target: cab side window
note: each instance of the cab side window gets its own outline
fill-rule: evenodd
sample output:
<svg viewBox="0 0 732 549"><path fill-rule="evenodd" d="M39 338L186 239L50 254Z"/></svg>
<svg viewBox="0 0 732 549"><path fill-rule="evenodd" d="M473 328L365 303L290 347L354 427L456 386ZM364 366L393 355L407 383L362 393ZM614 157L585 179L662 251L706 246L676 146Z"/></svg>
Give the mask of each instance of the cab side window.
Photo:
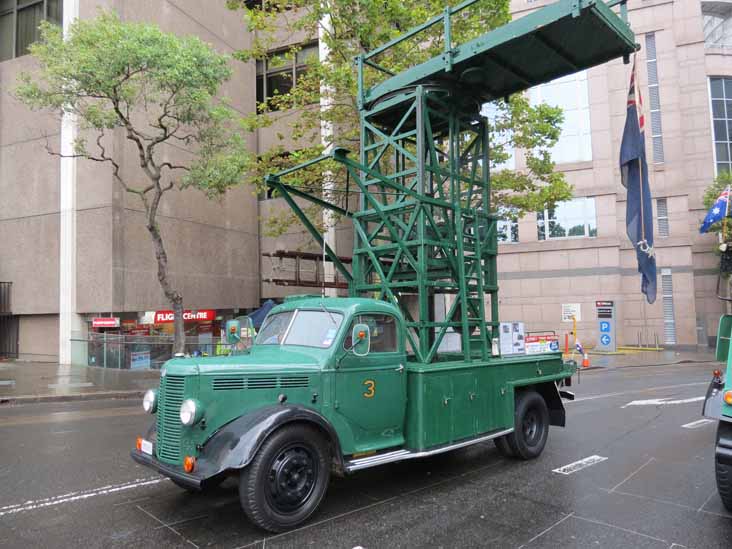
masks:
<svg viewBox="0 0 732 549"><path fill-rule="evenodd" d="M377 353L398 352L398 347L396 318L390 315L380 314L363 314L355 317L350 326L344 341L344 349L350 349L352 345L352 332L355 325L359 323L369 325L371 340L370 352Z"/></svg>

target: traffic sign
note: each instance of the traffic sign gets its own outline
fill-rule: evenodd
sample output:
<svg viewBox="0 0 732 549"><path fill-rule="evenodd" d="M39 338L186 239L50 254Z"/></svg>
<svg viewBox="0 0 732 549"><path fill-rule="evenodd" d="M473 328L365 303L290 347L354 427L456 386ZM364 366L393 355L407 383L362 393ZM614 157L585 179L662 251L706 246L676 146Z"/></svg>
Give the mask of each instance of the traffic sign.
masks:
<svg viewBox="0 0 732 549"><path fill-rule="evenodd" d="M607 346L611 343L611 339L610 335L607 334L603 334L600 339L602 344L606 346Z"/></svg>
<svg viewBox="0 0 732 549"><path fill-rule="evenodd" d="M606 321L601 321L600 324L600 331L603 332L609 332L611 331L611 327L610 322Z"/></svg>

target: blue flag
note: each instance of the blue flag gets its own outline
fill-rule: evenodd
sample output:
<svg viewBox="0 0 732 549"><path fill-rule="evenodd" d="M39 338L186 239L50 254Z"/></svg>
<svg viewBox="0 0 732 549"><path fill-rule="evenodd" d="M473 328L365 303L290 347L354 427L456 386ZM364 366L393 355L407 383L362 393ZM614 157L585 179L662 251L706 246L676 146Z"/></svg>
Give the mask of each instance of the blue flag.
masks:
<svg viewBox="0 0 732 549"><path fill-rule="evenodd" d="M706 233L713 224L721 220L728 215L728 200L730 192L730 187L727 187L719 196L708 212L700 228L700 233Z"/></svg>
<svg viewBox="0 0 732 549"><path fill-rule="evenodd" d="M655 303L657 290L656 267L653 232L652 202L648 179L648 169L646 161L644 134L644 118L642 112L642 101L639 89L636 89L636 69L634 60L627 103L627 112L620 153L621 180L627 191L626 226L627 234L636 251L638 263L638 270L641 275L641 291L646 297L648 303Z"/></svg>

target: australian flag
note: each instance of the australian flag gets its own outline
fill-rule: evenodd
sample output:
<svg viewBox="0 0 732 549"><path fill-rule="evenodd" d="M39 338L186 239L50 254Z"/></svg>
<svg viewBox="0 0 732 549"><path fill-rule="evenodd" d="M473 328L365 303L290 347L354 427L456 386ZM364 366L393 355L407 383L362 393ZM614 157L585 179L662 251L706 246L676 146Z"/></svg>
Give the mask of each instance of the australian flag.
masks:
<svg viewBox="0 0 732 549"><path fill-rule="evenodd" d="M700 228L700 233L706 233L713 224L723 219L728 213L728 203L730 191L730 187L727 187L719 196L708 212Z"/></svg>
<svg viewBox="0 0 732 549"><path fill-rule="evenodd" d="M621 180L627 191L626 222L627 234L636 251L639 271L641 275L641 290L650 304L655 302L657 290L655 253L654 248L652 208L652 202L648 178L648 169L646 161L644 133L644 120L640 91L636 85L636 69L634 60L627 103L627 112L620 153Z"/></svg>

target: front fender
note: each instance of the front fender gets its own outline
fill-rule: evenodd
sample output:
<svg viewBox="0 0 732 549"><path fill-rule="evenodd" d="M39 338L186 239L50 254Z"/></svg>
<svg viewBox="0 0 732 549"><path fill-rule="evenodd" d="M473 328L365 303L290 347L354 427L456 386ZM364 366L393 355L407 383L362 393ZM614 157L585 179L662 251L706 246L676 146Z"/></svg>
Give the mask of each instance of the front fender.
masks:
<svg viewBox="0 0 732 549"><path fill-rule="evenodd" d="M710 384L708 388L703 406L702 413L704 417L716 420L729 420L723 417L722 410L724 402L723 401L723 391L725 384L725 380L723 379L719 381L713 380Z"/></svg>
<svg viewBox="0 0 732 549"><path fill-rule="evenodd" d="M332 445L334 457L338 466L342 468L342 457L337 435L330 423L320 414L308 408L297 405L276 405L262 408L242 416L221 427L204 444L197 459L197 472L205 478L213 477L227 470L241 469L249 464L266 438L281 426L294 422L301 422L314 424L326 432Z"/></svg>

